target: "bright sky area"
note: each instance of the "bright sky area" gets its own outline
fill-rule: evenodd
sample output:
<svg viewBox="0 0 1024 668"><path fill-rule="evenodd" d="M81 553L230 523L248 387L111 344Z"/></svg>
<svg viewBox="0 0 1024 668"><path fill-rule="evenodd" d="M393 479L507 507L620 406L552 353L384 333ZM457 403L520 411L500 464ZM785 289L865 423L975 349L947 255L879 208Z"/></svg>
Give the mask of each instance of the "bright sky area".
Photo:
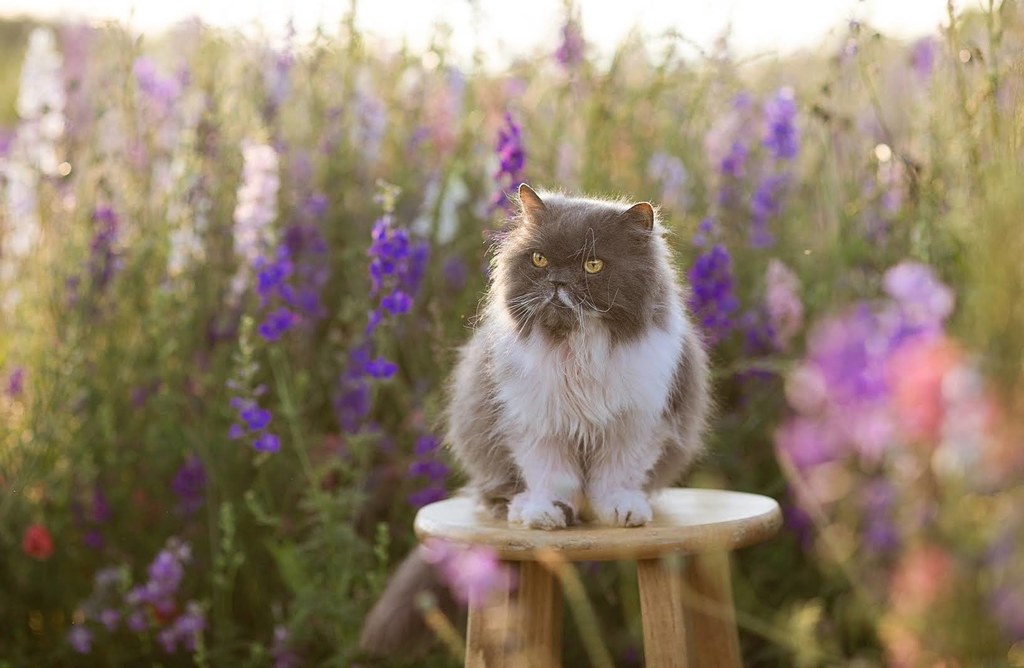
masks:
<svg viewBox="0 0 1024 668"><path fill-rule="evenodd" d="M585 36L591 44L606 50L618 43L631 27L638 26L646 33L657 34L671 27L705 49L731 24L733 47L742 55L786 52L816 45L852 17L867 22L891 36L908 37L933 32L946 16L946 0L584 0L576 3L581 11ZM468 56L479 43L489 58L527 52L539 45L555 44L565 5L556 0L362 0L358 2L357 23L361 29L382 37L407 41L416 48L427 44L435 24L442 21L452 26L452 46L460 53ZM142 31L156 31L193 15L210 24L279 36L290 18L301 35L319 24L333 27L346 11L351 0L0 0L0 14L122 20ZM956 0L959 7L979 0ZM474 27L474 12L478 12L478 29Z"/></svg>

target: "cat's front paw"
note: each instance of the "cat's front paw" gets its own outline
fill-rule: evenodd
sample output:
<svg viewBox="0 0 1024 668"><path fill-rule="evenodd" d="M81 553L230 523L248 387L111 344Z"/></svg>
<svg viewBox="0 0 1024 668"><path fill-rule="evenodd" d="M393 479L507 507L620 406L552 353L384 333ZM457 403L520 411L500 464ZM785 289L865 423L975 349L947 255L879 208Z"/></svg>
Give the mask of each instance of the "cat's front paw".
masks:
<svg viewBox="0 0 1024 668"><path fill-rule="evenodd" d="M571 502L538 494L532 494L528 491L517 494L511 501L508 507L508 518L510 522L522 524L530 528L549 530L563 528L574 524L577 520L577 511Z"/></svg>
<svg viewBox="0 0 1024 668"><path fill-rule="evenodd" d="M627 490L623 489L596 495L590 499L590 505L598 521L603 524L614 526L635 527L644 525L652 519L653 512L646 494L639 490Z"/></svg>

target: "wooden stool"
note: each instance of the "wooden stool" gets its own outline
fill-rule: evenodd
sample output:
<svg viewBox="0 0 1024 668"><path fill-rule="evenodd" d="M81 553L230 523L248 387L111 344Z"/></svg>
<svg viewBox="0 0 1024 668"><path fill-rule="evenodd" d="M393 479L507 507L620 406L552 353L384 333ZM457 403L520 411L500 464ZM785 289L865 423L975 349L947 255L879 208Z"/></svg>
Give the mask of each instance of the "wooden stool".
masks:
<svg viewBox="0 0 1024 668"><path fill-rule="evenodd" d="M637 560L646 663L647 668L736 668L741 662L732 599L728 551L768 540L781 527L782 517L778 504L768 497L736 492L699 489L669 489L652 496L653 521L640 528L616 528L587 525L553 531L524 529L486 516L469 497L455 497L422 508L415 519L415 530L420 539L434 538L491 547L516 570L518 585L514 594L499 594L482 607L470 607L465 666L473 668L560 667L562 599L558 582L551 570L537 561L548 555L566 561Z"/></svg>

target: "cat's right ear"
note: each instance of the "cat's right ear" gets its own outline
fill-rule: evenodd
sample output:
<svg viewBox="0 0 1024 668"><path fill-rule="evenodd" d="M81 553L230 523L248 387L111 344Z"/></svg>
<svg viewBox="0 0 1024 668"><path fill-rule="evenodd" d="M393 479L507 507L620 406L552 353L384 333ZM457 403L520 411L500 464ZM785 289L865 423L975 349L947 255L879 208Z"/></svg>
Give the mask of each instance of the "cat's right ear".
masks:
<svg viewBox="0 0 1024 668"><path fill-rule="evenodd" d="M518 198L524 215L525 221L535 223L541 220L546 210L546 206L537 193L526 183L522 183L518 189Z"/></svg>

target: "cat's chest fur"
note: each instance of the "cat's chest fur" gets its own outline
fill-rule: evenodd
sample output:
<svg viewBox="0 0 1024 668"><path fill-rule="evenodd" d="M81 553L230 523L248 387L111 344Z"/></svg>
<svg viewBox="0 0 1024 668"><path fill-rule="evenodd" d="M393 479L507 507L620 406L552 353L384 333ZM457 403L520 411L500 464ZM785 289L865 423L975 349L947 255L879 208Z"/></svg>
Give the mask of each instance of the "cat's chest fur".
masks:
<svg viewBox="0 0 1024 668"><path fill-rule="evenodd" d="M528 337L499 336L495 343L496 360L503 372L498 392L507 419L533 433L553 436L589 448L600 444L615 421L625 416L649 420L658 419L665 407L682 350L686 321L676 312L663 327L652 326L639 339L614 345L605 330L595 324L554 343L536 328Z"/></svg>

